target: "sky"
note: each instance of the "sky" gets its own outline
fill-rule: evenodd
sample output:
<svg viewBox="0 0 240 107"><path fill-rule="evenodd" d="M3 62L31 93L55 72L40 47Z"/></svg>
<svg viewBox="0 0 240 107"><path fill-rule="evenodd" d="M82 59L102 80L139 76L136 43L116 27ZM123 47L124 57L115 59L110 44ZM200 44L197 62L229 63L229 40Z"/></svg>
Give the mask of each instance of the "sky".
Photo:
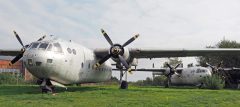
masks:
<svg viewBox="0 0 240 107"><path fill-rule="evenodd" d="M109 48L109 45L99 30L102 28L107 32L114 43L123 43L136 34L140 34L139 38L127 47L170 49L180 48L195 49L203 48L209 45L214 45L224 38L226 39L240 41L240 0L146 0L65 0L0 0L0 49L20 49L21 47L14 36L12 31L16 30L25 44L35 41L40 37L44 35L55 35L64 39L69 39L74 41L91 49L100 48ZM151 67L153 62L160 66L167 59L155 59L153 60L139 60L139 67ZM133 81L146 78L146 76L151 76L151 73L135 73L129 77L129 81ZM192 62L196 63L195 58L181 58L185 65ZM114 72L114 76L118 76L118 74Z"/></svg>

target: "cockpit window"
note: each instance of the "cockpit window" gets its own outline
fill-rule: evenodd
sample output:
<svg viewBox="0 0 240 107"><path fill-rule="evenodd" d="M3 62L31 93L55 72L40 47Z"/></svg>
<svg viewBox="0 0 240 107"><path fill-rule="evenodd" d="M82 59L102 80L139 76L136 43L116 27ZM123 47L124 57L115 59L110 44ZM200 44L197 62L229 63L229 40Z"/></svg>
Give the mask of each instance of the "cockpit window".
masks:
<svg viewBox="0 0 240 107"><path fill-rule="evenodd" d="M76 50L74 48L72 51L75 56L76 54Z"/></svg>
<svg viewBox="0 0 240 107"><path fill-rule="evenodd" d="M31 49L36 48L38 47L39 43L33 43L31 47Z"/></svg>
<svg viewBox="0 0 240 107"><path fill-rule="evenodd" d="M47 48L48 44L49 43L42 43L41 45L40 43L39 49L45 50Z"/></svg>
<svg viewBox="0 0 240 107"><path fill-rule="evenodd" d="M62 49L60 44L59 43L55 43L53 44L54 46L54 50L53 48L54 52L57 52L62 53Z"/></svg>
<svg viewBox="0 0 240 107"><path fill-rule="evenodd" d="M47 51L51 51L52 49L52 44L50 44L47 49Z"/></svg>

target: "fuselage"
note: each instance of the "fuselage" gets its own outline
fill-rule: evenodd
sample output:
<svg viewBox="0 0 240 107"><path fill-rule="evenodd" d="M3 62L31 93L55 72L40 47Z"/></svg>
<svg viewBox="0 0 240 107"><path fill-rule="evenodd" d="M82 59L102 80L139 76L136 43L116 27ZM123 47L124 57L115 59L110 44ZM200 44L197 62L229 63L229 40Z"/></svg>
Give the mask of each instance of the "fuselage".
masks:
<svg viewBox="0 0 240 107"><path fill-rule="evenodd" d="M39 41L31 43L26 50L23 56L23 60L24 64L29 71L31 73L36 77L40 79L50 79L63 84L87 83L92 82L100 82L105 81L111 78L112 73L111 62L107 61L99 67L94 69L93 65L100 59L97 59L93 51L78 44L71 41L67 41L57 38L53 36L51 36L41 41Z"/></svg>
<svg viewBox="0 0 240 107"><path fill-rule="evenodd" d="M211 72L208 68L202 67L190 67L188 68L184 68L181 73L176 74L172 75L171 82L172 84L179 85L197 85L201 83L204 77L205 78L207 76L211 76Z"/></svg>

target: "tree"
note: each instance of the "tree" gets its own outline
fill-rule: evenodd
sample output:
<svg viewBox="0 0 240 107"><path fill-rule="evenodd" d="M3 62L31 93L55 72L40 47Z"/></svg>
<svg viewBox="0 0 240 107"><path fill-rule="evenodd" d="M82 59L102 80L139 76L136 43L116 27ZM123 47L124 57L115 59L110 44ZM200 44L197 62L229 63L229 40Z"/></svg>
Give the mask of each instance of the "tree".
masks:
<svg viewBox="0 0 240 107"><path fill-rule="evenodd" d="M207 66L206 63L207 62L212 65L216 66L217 65L222 61L223 61L222 67L240 67L240 56L201 56L203 57L198 57L197 59L200 66L204 66L205 67ZM240 48L240 43L235 42L237 41L226 40L224 39L222 40L214 46L207 46L207 48Z"/></svg>
<svg viewBox="0 0 240 107"><path fill-rule="evenodd" d="M182 60L181 60L177 57L173 57L175 58L168 58L168 61L166 62L164 62L163 67L167 67L166 63L167 65L167 63L172 66L174 67L178 64L180 64L178 63L182 64Z"/></svg>

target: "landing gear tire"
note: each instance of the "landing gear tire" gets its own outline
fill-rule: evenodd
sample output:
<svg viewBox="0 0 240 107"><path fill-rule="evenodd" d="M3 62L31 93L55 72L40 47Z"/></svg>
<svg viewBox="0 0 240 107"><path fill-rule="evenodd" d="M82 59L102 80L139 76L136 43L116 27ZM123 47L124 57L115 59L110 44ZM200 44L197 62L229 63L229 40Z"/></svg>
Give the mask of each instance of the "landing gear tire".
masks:
<svg viewBox="0 0 240 107"><path fill-rule="evenodd" d="M120 89L127 89L128 88L128 84L127 81L122 81L120 87Z"/></svg>
<svg viewBox="0 0 240 107"><path fill-rule="evenodd" d="M37 85L41 85L41 84L43 81L44 80L38 79L36 82Z"/></svg>

